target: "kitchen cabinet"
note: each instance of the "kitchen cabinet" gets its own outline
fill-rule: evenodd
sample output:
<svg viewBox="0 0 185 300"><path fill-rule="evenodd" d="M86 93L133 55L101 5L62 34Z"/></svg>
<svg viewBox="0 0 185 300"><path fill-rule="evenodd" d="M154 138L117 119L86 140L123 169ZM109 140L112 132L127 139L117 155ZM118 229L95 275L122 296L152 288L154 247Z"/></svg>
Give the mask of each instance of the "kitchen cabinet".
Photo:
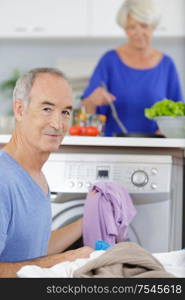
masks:
<svg viewBox="0 0 185 300"><path fill-rule="evenodd" d="M169 36L185 37L185 20L184 16L185 6L185 1L183 0L155 0L158 4L161 10L162 14L162 16L160 24L157 29L155 35L158 36L171 37Z"/></svg>
<svg viewBox="0 0 185 300"><path fill-rule="evenodd" d="M18 0L14 1L10 0L1 0L0 11L0 38L14 38L21 37L25 38L40 37L82 37L87 36L87 0Z"/></svg>
<svg viewBox="0 0 185 300"><path fill-rule="evenodd" d="M123 29L118 26L116 22L116 15L119 8L123 2L123 0L90 0L88 6L89 4L90 16L90 33L89 31L90 36L95 37L121 37L125 36Z"/></svg>
<svg viewBox="0 0 185 300"><path fill-rule="evenodd" d="M89 4L91 12L90 19L91 24L90 29L90 36L95 37L124 37L125 35L122 29L117 25L116 20L116 15L119 8L123 2L123 0L90 0ZM161 22L156 31L154 35L160 37L181 36L185 36L185 20L184 16L185 6L185 0L153 0L157 2L162 13Z"/></svg>
<svg viewBox="0 0 185 300"><path fill-rule="evenodd" d="M116 15L119 8L123 2L123 0L31 0L18 0L14 1L10 0L0 0L0 38L74 38L80 37L85 38L94 38L103 37L108 38L121 37L119 38L125 37L124 30L117 25L116 20ZM158 29L156 30L155 35L159 37L181 36L185 36L185 19L183 15L185 8L185 0L155 0L162 10L163 15L161 23Z"/></svg>

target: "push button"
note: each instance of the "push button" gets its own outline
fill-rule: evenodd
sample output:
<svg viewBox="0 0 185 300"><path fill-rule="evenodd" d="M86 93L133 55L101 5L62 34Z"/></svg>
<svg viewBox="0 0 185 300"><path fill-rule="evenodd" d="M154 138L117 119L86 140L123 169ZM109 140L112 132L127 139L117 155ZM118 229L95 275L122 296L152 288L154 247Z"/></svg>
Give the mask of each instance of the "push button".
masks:
<svg viewBox="0 0 185 300"><path fill-rule="evenodd" d="M151 183L151 188L153 189L157 189L157 185L155 183Z"/></svg>

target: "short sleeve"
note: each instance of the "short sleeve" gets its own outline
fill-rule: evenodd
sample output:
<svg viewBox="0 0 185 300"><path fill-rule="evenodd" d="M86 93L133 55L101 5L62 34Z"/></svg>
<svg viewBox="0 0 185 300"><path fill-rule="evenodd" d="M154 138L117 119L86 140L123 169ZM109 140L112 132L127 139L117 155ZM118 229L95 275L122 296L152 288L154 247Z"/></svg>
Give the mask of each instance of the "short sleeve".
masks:
<svg viewBox="0 0 185 300"><path fill-rule="evenodd" d="M6 241L7 236L8 228L10 221L11 212L10 205L8 194L4 188L0 186L0 255L5 247Z"/></svg>
<svg viewBox="0 0 185 300"><path fill-rule="evenodd" d="M182 92L179 75L176 68L175 64L171 58L171 62L169 68L168 86L167 93L167 98L172 100L175 101L182 101L184 102L182 94Z"/></svg>

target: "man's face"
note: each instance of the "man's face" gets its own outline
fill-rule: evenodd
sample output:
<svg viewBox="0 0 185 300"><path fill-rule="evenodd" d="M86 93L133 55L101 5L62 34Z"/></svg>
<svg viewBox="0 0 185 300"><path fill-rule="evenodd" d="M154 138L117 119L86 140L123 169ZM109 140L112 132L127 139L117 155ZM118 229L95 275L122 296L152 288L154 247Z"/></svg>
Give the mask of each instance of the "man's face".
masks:
<svg viewBox="0 0 185 300"><path fill-rule="evenodd" d="M72 92L70 87L66 80L58 76L50 74L39 74L36 78L30 93L30 101L28 106L23 112L20 122L20 126L21 134L27 143L32 146L36 149L41 152L49 152L56 151L61 143L65 134L69 127L70 123L71 114L72 106Z"/></svg>

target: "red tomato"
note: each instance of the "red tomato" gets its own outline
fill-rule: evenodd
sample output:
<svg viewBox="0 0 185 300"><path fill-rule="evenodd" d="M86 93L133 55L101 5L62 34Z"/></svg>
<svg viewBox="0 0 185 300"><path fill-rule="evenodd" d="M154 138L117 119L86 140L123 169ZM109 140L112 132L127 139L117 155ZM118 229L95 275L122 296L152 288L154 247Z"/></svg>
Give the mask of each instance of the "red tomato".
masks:
<svg viewBox="0 0 185 300"><path fill-rule="evenodd" d="M73 125L69 130L69 134L72 135L81 135L81 127L77 125Z"/></svg>
<svg viewBox="0 0 185 300"><path fill-rule="evenodd" d="M84 126L82 127L81 128L81 135L83 136L87 135L86 132L87 134L87 130L85 126Z"/></svg>
<svg viewBox="0 0 185 300"><path fill-rule="evenodd" d="M97 127L93 126L87 126L86 129L86 135L89 136L98 136L99 135L99 131Z"/></svg>

